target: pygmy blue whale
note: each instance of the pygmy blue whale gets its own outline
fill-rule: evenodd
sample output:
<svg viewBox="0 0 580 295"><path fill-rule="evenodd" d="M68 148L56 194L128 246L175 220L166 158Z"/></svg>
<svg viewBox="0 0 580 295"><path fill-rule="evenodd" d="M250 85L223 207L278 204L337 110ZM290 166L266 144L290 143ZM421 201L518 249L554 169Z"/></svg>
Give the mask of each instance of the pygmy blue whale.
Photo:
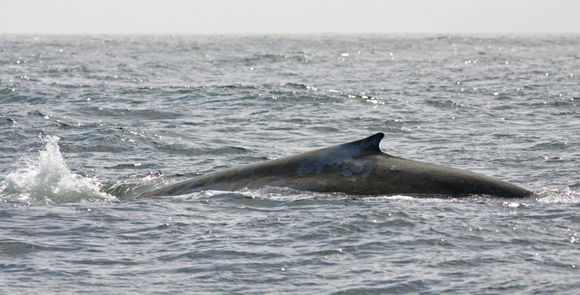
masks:
<svg viewBox="0 0 580 295"><path fill-rule="evenodd" d="M267 186L284 187L317 192L339 192L355 195L387 195L400 194L436 196L451 196L486 195L509 198L526 197L532 195L530 191L503 181L468 171L401 158L383 153L378 146L384 134L378 133L367 138L347 143L287 157L214 173L143 193L138 197L179 195L201 190L237 190L247 188L258 188Z"/></svg>

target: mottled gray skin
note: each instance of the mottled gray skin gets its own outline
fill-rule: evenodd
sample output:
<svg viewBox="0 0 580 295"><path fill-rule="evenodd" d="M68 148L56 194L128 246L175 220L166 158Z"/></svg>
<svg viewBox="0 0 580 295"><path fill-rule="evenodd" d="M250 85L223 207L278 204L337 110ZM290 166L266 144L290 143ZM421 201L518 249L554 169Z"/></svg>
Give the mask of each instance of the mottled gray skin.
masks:
<svg viewBox="0 0 580 295"><path fill-rule="evenodd" d="M395 194L455 196L480 195L487 195L510 198L526 197L532 195L530 191L502 181L467 171L395 157L381 152L379 144L385 134L379 133L364 139L297 155L232 169L203 176L144 193L140 197L155 196L178 195L201 190L225 190L232 191L247 188L258 188L267 186L284 187L317 192L341 192L354 195L390 195Z"/></svg>

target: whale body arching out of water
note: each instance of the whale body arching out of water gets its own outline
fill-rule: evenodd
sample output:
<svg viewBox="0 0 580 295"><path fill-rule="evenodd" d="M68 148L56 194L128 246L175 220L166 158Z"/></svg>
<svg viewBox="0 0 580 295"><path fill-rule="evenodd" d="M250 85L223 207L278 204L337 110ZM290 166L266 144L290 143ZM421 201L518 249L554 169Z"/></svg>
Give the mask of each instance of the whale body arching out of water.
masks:
<svg viewBox="0 0 580 295"><path fill-rule="evenodd" d="M422 196L454 196L485 195L509 198L527 197L532 195L531 191L503 181L468 171L406 159L386 154L380 150L379 145L384 133L378 133L367 138L339 145L307 152L297 155L263 162L238 168L233 168L178 183L143 193L138 197L179 195L202 190L229 190L233 191L247 188L276 187L283 187L316 192L339 192L355 195L383 195L404 194Z"/></svg>

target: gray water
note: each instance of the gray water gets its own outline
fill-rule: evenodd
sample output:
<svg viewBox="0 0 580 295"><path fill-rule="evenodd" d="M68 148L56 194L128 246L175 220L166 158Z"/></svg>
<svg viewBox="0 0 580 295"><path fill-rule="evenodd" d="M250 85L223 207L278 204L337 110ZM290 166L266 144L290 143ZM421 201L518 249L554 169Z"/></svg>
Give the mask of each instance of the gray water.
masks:
<svg viewBox="0 0 580 295"><path fill-rule="evenodd" d="M0 37L0 294L98 294L185 293L270 294L274 293L319 294L505 294L576 294L580 288L580 195L579 164L580 35L449 36L445 35L165 36L93 36L5 35ZM322 194L279 188L237 191L205 191L174 197L135 199L140 192L208 173L359 139L378 132L387 134L380 147L389 154L474 171L522 186L537 193L534 198L513 200L478 196L463 198L415 198L405 195L358 198L343 194Z"/></svg>

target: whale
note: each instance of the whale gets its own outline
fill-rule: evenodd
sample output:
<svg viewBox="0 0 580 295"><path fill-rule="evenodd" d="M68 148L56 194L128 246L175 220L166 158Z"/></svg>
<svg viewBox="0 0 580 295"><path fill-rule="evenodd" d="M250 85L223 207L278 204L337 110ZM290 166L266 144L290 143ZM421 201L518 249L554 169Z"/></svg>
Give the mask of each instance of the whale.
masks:
<svg viewBox="0 0 580 295"><path fill-rule="evenodd" d="M215 190L236 191L246 189L257 189L267 187L281 187L307 191L327 193L340 193L359 196L386 195L395 195L459 197L477 195L507 198L521 198L531 196L533 192L501 180L464 170L402 158L382 152L379 145L384 136L382 132L366 138L342 144L311 151L296 155L216 172L142 193L139 197L168 196L181 195L204 190Z"/></svg>

